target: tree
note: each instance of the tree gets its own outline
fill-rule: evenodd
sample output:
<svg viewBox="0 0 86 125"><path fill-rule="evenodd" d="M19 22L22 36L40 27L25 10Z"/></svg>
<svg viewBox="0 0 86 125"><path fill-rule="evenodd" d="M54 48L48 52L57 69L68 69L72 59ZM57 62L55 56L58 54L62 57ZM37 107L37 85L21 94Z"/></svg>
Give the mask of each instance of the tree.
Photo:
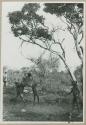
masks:
<svg viewBox="0 0 86 125"><path fill-rule="evenodd" d="M46 3L45 6L44 11L48 12L52 14L56 14L55 15L60 17L61 20L65 23L66 23L68 31L69 31L72 36L74 40L77 53L77 54L80 59L82 64L82 69L83 67L83 47L79 44L82 42L83 38L83 3L58 3L60 4L56 3L58 4L54 3Z"/></svg>
<svg viewBox="0 0 86 125"><path fill-rule="evenodd" d="M83 87L83 46L82 48L81 43L83 39L83 21L84 17L83 10L83 5L84 7L83 3L58 3L60 4L56 3L58 4L54 3L46 3L45 6L44 11L48 12L52 14L54 14L61 19L61 21L65 23L67 26L67 28L69 32L72 36L74 40L76 51L78 56L81 61L81 68L82 84L82 89ZM83 96L83 92L81 92L82 94ZM75 78L74 78L75 80L77 79Z"/></svg>
<svg viewBox="0 0 86 125"><path fill-rule="evenodd" d="M54 33L58 30L58 26L57 28L53 28L50 32L49 27L48 28L45 24L45 20L42 15L41 17L38 13L39 8L40 10L40 5L35 3L28 3L30 4L25 4L21 10L22 11L15 11L11 13L8 15L11 26L11 29L14 35L20 39L22 41L21 46L26 42L32 44L36 45L47 51L52 52L50 53L54 54L62 60L70 76L72 81L76 81L76 78L74 74L69 67L66 60L65 55L65 51L63 47L63 41L66 39L64 38L60 41L59 39L57 40L54 39ZM67 4L61 3L47 3L46 2L44 11L48 12L52 14L56 14L60 19L63 16L65 19L65 21L63 20L67 25L68 30L71 34L73 36L77 53L83 64L83 50L81 46L79 46L82 40L83 36L83 32L82 28L83 24L83 4L79 3L80 4L73 3L69 4L68 2ZM61 53L58 52L52 49L53 44L54 45L58 45L60 47L61 51ZM81 35L81 37L79 41L78 40L78 35ZM61 30L63 30L62 28Z"/></svg>

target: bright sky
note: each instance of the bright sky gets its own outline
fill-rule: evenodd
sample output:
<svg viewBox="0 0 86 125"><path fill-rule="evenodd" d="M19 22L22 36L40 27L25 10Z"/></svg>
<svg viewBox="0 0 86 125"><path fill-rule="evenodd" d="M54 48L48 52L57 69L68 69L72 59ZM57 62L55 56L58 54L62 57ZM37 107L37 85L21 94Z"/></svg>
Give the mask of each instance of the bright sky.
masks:
<svg viewBox="0 0 86 125"><path fill-rule="evenodd" d="M24 66L29 67L31 63L26 60L21 54L21 49L19 48L21 41L17 38L15 38L11 31L9 21L7 16L9 12L16 11L16 10L20 10L23 6L26 3L24 2L3 2L2 7L2 57L3 65L6 65L10 67L11 68L16 68L18 69ZM70 34L69 34L66 29L66 31L64 32L60 31L55 34L55 38L57 41L57 38L61 39L65 37L65 40L63 45L66 51L66 55L67 61L72 70L74 70L76 66L80 65L80 61L78 57L74 48L74 43L73 39ZM27 56L34 57L38 57L42 51L41 48L36 47L38 46L34 46L29 44L25 44L23 47L23 53L27 58ZM65 24L61 22L59 18L57 20L57 17L53 15L42 13L44 12L40 11L39 14L43 14L46 19L46 25L50 27L50 28L58 26L58 25L65 28ZM59 49L56 45L52 47L54 48L53 49L57 51L57 48L59 51ZM63 69L63 64L61 64L61 68L59 69Z"/></svg>

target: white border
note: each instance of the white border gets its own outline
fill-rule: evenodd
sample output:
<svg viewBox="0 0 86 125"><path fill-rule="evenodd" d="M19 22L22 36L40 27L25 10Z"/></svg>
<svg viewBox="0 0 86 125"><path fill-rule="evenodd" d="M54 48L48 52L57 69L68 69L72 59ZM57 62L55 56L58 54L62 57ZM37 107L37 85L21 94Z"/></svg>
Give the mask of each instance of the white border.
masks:
<svg viewBox="0 0 86 125"><path fill-rule="evenodd" d="M1 102L1 106L0 107L1 107L0 114L1 112L0 119L1 122L0 123L9 124L17 124L15 123L20 124L60 124L58 123L62 124L66 124L67 123L68 125L68 122L64 122L54 121L56 122L52 121L48 122L50 121L3 121L3 66L2 51L2 31L1 33L1 89L0 87L1 91L1 94L0 92L1 96L1 100L0 98ZM16 1L2 1L2 3L7 2L7 3L10 2L19 2L34 3L83 3L84 5L84 41L83 39L84 43L84 47L85 45L85 20L86 22L85 17L85 6L86 6L85 2L79 1L81 2L77 1L52 1L54 0L50 1L46 0L45 1L41 1L39 2L38 0L34 1L30 1L24 0L23 1L19 0L20 1L14 0ZM77 123L78 124L84 123L85 121L85 86L86 88L85 83L85 70L83 70L83 122L70 122L71 125L72 123L75 124ZM83 69L85 69L85 62L86 50L84 50L83 65ZM2 26L1 24L1 28L2 30ZM2 21L2 18L1 19Z"/></svg>

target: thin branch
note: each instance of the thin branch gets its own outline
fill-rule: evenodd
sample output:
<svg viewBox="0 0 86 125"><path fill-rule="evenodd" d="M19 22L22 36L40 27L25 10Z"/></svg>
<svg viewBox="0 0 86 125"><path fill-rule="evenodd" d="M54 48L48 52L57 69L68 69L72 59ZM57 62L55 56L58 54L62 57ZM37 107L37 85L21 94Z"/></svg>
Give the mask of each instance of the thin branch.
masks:
<svg viewBox="0 0 86 125"><path fill-rule="evenodd" d="M82 36L79 42L77 43L80 44L82 40L84 35L83 34L83 30L81 33Z"/></svg>
<svg viewBox="0 0 86 125"><path fill-rule="evenodd" d="M55 28L54 29L54 25L51 31L51 35L52 37L54 33L59 30L65 31L66 30L59 27Z"/></svg>
<svg viewBox="0 0 86 125"><path fill-rule="evenodd" d="M64 38L60 43L58 39L58 42L54 41L56 40L54 39L53 38L54 44L58 44L60 47L61 48L63 57L65 58L65 52L63 47L61 43L66 39Z"/></svg>
<svg viewBox="0 0 86 125"><path fill-rule="evenodd" d="M22 40L24 42L31 42L27 40L26 40L19 36L18 36L20 40Z"/></svg>
<svg viewBox="0 0 86 125"><path fill-rule="evenodd" d="M65 17L65 18L67 22L66 25L67 23L68 29L68 30L73 37L74 39L76 49L78 56L83 63L82 59L83 60L80 50L78 44L80 44L83 38L83 34L82 32L82 36L79 42L77 41L78 31L77 32L76 28L72 22ZM73 27L74 31L74 33L71 31ZM69 22L70 25L68 25Z"/></svg>
<svg viewBox="0 0 86 125"><path fill-rule="evenodd" d="M19 47L20 48L22 48L24 41L22 41Z"/></svg>
<svg viewBox="0 0 86 125"><path fill-rule="evenodd" d="M42 59L42 57L45 53L45 49L38 58Z"/></svg>
<svg viewBox="0 0 86 125"><path fill-rule="evenodd" d="M62 44L65 39L65 38L60 42L58 41L57 43L53 37L52 39L54 43L53 42L50 46L50 49L53 44L58 44L60 47L61 48L63 57L65 58L65 52L63 47ZM56 32L57 29L58 31L58 28L55 29L54 27L52 31L51 32L52 37L55 31ZM60 30L65 31L65 30L59 28Z"/></svg>
<svg viewBox="0 0 86 125"><path fill-rule="evenodd" d="M81 45L80 48L82 52L83 55L83 47Z"/></svg>
<svg viewBox="0 0 86 125"><path fill-rule="evenodd" d="M25 58L29 60L32 62L37 65L37 61L33 58L27 57Z"/></svg>
<svg viewBox="0 0 86 125"><path fill-rule="evenodd" d="M77 33L76 29L74 25L71 21L66 18L66 16L63 17L66 19L66 23L60 16L60 20L67 25L69 33L70 32L74 37L74 35L71 30L72 30L73 27L75 33L76 32Z"/></svg>

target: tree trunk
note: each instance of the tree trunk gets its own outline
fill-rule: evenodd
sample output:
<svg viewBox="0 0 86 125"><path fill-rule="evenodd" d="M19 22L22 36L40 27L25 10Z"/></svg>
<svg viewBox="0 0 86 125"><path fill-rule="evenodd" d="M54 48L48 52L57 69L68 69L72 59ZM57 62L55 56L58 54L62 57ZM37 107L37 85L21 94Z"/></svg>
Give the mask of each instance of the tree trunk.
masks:
<svg viewBox="0 0 86 125"><path fill-rule="evenodd" d="M68 72L71 78L71 81L77 82L77 86L78 84L79 85L77 80L74 74L70 69L66 62L66 61L63 57L59 55L60 59L62 60L65 65ZM78 87L78 89L80 93L79 97L81 105L82 104L83 106L83 94L82 93L84 92L80 91L79 86ZM72 85L73 85L73 84L72 83Z"/></svg>
<svg viewBox="0 0 86 125"><path fill-rule="evenodd" d="M75 41L77 44L76 43L76 48L77 54L78 56L81 61L81 88L82 88L80 92L81 99L83 102L83 53L79 46L77 40Z"/></svg>
<svg viewBox="0 0 86 125"><path fill-rule="evenodd" d="M66 64L66 60L60 55L59 56L60 58L63 62L71 78L71 81L77 81L75 75L74 74L70 69L67 63Z"/></svg>

